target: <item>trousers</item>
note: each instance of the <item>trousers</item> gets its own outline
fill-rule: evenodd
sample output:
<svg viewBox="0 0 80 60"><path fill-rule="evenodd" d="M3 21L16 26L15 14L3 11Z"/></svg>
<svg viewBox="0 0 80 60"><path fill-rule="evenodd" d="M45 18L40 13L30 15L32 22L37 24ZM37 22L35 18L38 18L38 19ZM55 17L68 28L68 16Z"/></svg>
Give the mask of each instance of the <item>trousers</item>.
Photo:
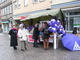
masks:
<svg viewBox="0 0 80 60"><path fill-rule="evenodd" d="M20 41L21 45L21 49L24 49L24 51L27 47L26 48L27 44L26 46L26 41Z"/></svg>

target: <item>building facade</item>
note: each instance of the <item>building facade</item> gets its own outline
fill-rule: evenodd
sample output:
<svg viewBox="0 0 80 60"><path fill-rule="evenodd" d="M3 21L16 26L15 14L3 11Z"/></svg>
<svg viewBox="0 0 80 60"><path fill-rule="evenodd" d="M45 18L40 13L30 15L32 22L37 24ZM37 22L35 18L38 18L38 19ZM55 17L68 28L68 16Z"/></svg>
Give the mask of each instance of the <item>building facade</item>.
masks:
<svg viewBox="0 0 80 60"><path fill-rule="evenodd" d="M34 13L38 13L44 11L49 8L51 7L50 2L49 0L12 0L13 4L13 19L15 24L15 20L16 21L20 20L22 16L25 17L29 15Z"/></svg>
<svg viewBox="0 0 80 60"><path fill-rule="evenodd" d="M0 0L0 4L1 12L1 20L3 32L9 32L10 28L11 30L12 20L12 14L13 16L12 12L13 13L12 9L13 11L12 6L12 0Z"/></svg>
<svg viewBox="0 0 80 60"><path fill-rule="evenodd" d="M51 8L53 9L57 8L61 8L63 11L66 17L66 23L67 21L66 26L66 30L68 31L72 31L74 27L75 27L79 28L80 31L80 1L80 0L54 0L56 1L52 0Z"/></svg>
<svg viewBox="0 0 80 60"><path fill-rule="evenodd" d="M31 14L38 13L43 12L41 11L46 11L48 9L52 9L61 8L63 11L66 17L66 26L65 24L66 28L67 31L72 31L74 27L78 27L80 30L80 22L79 24L80 20L80 0L0 0L1 15L1 20L3 32L8 32L11 27L11 25L16 24L22 19L20 18L24 18Z"/></svg>

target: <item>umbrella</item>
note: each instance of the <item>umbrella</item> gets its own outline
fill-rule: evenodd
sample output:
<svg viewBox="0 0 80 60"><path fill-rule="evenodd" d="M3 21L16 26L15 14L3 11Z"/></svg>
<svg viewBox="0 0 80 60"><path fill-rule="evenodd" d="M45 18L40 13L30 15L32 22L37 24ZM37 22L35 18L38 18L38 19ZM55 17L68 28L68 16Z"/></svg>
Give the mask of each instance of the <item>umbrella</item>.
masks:
<svg viewBox="0 0 80 60"><path fill-rule="evenodd" d="M62 37L62 42L64 46L65 47L70 50L73 51L75 51L80 50L80 37L77 36L73 34L67 34Z"/></svg>

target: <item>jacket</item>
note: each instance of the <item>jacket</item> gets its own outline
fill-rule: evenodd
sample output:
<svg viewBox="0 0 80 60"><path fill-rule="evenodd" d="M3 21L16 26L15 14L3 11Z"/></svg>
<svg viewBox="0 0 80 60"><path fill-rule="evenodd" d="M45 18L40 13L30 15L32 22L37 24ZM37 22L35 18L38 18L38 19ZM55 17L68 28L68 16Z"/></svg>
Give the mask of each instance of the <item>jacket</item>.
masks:
<svg viewBox="0 0 80 60"><path fill-rule="evenodd" d="M26 41L28 36L28 30L24 28L23 29L19 29L18 32L18 36L20 41Z"/></svg>

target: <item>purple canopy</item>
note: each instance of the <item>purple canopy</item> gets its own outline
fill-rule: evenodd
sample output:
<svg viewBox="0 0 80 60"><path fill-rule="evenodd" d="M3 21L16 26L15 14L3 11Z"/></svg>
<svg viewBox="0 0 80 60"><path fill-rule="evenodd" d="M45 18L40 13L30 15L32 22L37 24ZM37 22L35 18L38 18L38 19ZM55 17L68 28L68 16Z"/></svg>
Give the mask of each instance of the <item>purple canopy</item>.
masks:
<svg viewBox="0 0 80 60"><path fill-rule="evenodd" d="M62 41L62 42L64 46L65 47L70 50L73 51L75 51L80 50L80 37L77 36L73 34L67 34L63 36Z"/></svg>

